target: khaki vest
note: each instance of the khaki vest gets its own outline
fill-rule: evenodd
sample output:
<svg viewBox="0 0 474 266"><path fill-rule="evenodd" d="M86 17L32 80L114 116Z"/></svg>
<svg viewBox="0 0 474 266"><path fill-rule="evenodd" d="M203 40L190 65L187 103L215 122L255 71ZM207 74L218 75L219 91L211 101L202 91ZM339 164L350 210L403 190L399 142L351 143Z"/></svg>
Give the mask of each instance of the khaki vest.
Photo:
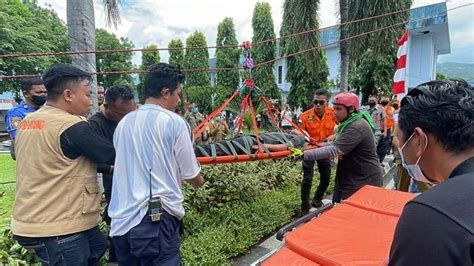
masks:
<svg viewBox="0 0 474 266"><path fill-rule="evenodd" d="M16 194L11 225L13 234L28 237L44 237L70 234L90 229L97 225L99 220L100 197L96 173L96 165L82 155L72 161L63 154L60 143L60 135L67 129L78 122L85 121L83 117L75 116L55 107L46 106L35 112L27 115L19 126L15 143L15 147L17 159L16 170Z"/></svg>

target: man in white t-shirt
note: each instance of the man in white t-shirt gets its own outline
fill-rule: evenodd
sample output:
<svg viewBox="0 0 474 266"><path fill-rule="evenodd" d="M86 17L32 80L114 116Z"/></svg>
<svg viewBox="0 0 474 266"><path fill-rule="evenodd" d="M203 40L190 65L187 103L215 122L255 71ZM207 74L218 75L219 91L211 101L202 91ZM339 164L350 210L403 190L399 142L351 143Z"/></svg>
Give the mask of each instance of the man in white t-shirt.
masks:
<svg viewBox="0 0 474 266"><path fill-rule="evenodd" d="M119 265L180 265L180 233L181 220L184 216L183 197L181 187L182 181L186 181L196 187L201 186L204 181L200 174L200 166L194 154L190 128L183 118L173 112L180 100L181 84L184 80L184 75L180 70L165 63L151 65L145 78L144 91L146 101L139 109L126 115L117 126L114 136L114 144L116 152L111 200L109 210L111 225L110 235L114 244Z"/></svg>
<svg viewBox="0 0 474 266"><path fill-rule="evenodd" d="M289 105L287 104L286 103L285 108L282 112L281 117L281 126L284 130L288 131L292 129L292 124L288 121L292 121L293 117L293 114Z"/></svg>

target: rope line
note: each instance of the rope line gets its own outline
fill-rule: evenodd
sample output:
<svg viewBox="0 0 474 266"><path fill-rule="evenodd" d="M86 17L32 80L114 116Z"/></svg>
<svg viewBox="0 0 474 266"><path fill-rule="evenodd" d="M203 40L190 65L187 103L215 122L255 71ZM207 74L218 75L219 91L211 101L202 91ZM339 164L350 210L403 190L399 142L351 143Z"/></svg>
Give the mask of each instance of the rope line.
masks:
<svg viewBox="0 0 474 266"><path fill-rule="evenodd" d="M94 50L92 51L73 51L51 52L40 52L24 53L4 54L0 54L0 58L34 57L53 56L75 55L80 54L90 54L115 53L119 53L151 51L163 51L186 50L213 49L240 48L243 46L239 44L240 45L225 45L217 46L195 47L172 48L168 47L146 48L117 49ZM303 31L302 32L294 33L283 36L260 41L254 43L253 45L260 45L268 43L310 33L317 32L328 29L342 26L354 23L358 23L364 21L392 15L408 11L411 9L404 9L402 10L396 11L377 15L369 17L346 22L344 23L340 23L325 27Z"/></svg>
<svg viewBox="0 0 474 266"><path fill-rule="evenodd" d="M255 68L275 62L281 59L285 59L294 56L309 52L318 49L326 47L346 41L362 37L370 34L388 29L394 27L399 26L408 22L406 19L405 21L380 28L367 32L352 36L330 43L313 47L293 53L289 54L270 60L255 64ZM243 67L233 67L229 68L206 68L186 69L182 69L182 71L187 73L198 72L207 72L230 71L234 71L243 70ZM100 75L123 74L145 74L148 72L144 70L129 70L127 71L101 71L90 74L95 75ZM0 76L0 80L4 79L27 78L34 77L38 77L42 74L21 74L19 75L8 75ZM439 13L440 14L446 13L450 11L472 5L474 5L474 3L470 3L464 5L458 6ZM417 21L426 19L431 17L424 17L412 21ZM203 47L198 49L204 49Z"/></svg>

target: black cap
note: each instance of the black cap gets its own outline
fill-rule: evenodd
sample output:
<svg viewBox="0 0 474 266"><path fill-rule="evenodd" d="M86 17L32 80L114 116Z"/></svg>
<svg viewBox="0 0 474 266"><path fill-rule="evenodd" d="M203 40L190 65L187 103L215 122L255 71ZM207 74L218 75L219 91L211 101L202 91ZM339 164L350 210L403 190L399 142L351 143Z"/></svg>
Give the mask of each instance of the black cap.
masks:
<svg viewBox="0 0 474 266"><path fill-rule="evenodd" d="M42 77L45 87L49 90L53 88L56 84L60 80L65 77L72 78L85 78L90 79L91 75L84 71L71 65L62 63L55 63L50 66L44 73Z"/></svg>

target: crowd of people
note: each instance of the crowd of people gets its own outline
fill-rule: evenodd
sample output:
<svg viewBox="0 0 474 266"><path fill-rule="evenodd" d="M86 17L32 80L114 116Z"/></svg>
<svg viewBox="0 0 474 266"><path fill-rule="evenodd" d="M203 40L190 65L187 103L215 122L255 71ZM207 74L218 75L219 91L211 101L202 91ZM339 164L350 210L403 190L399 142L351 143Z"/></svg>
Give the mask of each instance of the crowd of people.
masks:
<svg viewBox="0 0 474 266"><path fill-rule="evenodd" d="M206 155L215 143L240 146L242 154L258 150L256 136L233 136L235 117L222 113L209 122L203 135L193 144L191 131L205 119L196 104L188 104L183 117L176 112L185 78L182 71L165 63L152 64L145 75L144 88L145 103L138 107L131 88L124 85L98 89L99 112L90 115L92 75L70 65L57 63L50 66L40 79L25 80L20 84L25 100L7 113L6 121L13 143L12 156L17 160L16 191L11 226L14 237L21 246L33 250L44 265L95 265L105 253L108 241L110 261L116 261L121 265L180 265L180 234L185 213L181 186L184 181L197 188L204 183L197 157ZM403 191L419 191L423 193L407 204L398 224L390 256L390 265L421 264L468 265L473 263L474 198L470 196L474 186L474 104L472 88L463 80L431 81L412 89L400 102L385 96L368 98L367 106L361 106L358 96L347 91L331 97L326 89L315 90L311 108L303 112L284 105L278 118L284 133L264 133L259 137L265 148L271 151L302 149L301 215L307 214L312 207L320 208L330 183L333 162L337 162L332 202L338 203L348 198L364 185L382 186L383 164L386 155L392 148L398 169L396 188ZM102 195L98 180L98 172L102 177L102 184L107 206L101 219L100 210ZM102 218L110 226L109 241L102 235L98 225ZM311 191L315 165L319 173L319 185L311 198ZM40 150L42 156L30 156ZM293 130L295 123L300 130Z"/></svg>

